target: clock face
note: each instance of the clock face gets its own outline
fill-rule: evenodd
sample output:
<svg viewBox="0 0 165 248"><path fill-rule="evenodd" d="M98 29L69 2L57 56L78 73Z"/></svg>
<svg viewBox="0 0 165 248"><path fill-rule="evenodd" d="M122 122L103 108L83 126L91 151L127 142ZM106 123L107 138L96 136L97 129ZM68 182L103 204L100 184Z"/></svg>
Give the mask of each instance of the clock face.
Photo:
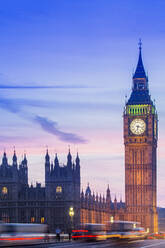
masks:
<svg viewBox="0 0 165 248"><path fill-rule="evenodd" d="M144 133L146 129L146 123L141 119L135 119L131 122L130 127L130 129L132 133L136 135L140 135Z"/></svg>

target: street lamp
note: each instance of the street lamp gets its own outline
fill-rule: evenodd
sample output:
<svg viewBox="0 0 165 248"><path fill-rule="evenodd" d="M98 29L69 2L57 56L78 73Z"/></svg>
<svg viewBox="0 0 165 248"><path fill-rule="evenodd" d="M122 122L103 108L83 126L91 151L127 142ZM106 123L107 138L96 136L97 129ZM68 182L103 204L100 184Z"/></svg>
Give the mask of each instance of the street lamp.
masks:
<svg viewBox="0 0 165 248"><path fill-rule="evenodd" d="M74 211L73 207L70 207L69 210L69 215L71 218L72 220L74 215Z"/></svg>
<svg viewBox="0 0 165 248"><path fill-rule="evenodd" d="M69 208L69 213L71 225L71 232L69 234L69 241L71 238L71 234L73 227L73 218L75 213L74 212L74 208L72 207Z"/></svg>

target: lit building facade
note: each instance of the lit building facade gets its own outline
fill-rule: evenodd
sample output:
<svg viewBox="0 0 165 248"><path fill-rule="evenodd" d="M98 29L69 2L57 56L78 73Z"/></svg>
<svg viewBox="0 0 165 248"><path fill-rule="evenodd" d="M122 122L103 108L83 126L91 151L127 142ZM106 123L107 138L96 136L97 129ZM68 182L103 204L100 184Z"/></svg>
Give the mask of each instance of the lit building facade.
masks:
<svg viewBox="0 0 165 248"><path fill-rule="evenodd" d="M124 220L125 206L125 205L120 198L120 202L117 202L116 196L113 202L111 200L111 196L109 186L108 187L106 193L106 197L96 194L95 196L94 192L92 195L89 185L88 186L85 192L85 195L83 191L82 190L81 197L81 223L101 223L103 224L111 220L111 218L114 220Z"/></svg>
<svg viewBox="0 0 165 248"><path fill-rule="evenodd" d="M4 153L0 167L0 220L5 222L34 223L47 223L51 231L55 232L56 228L60 229L65 232L69 231L69 227L73 226L77 223L80 223L80 161L77 153L76 161L72 163L72 157L69 150L67 158L67 165L60 166L57 155L55 156L54 163L50 163L50 158L47 150L45 158L45 187L41 187L41 183L37 183L35 187L33 185L29 186L28 183L28 169L26 155L19 166L17 163L17 157L14 151L12 166L8 164L6 153ZM69 211L74 208L74 218L70 218Z"/></svg>
<svg viewBox="0 0 165 248"><path fill-rule="evenodd" d="M148 81L143 65L141 51L141 44L140 42L139 51L139 58L136 70L133 76L133 83L131 95L126 104L124 114L124 134L125 156L125 196L126 212L125 219L140 222L142 226L146 228L146 230L153 232L157 232L158 228L157 212L156 207L156 194L157 186L156 182L157 166L156 159L158 132L158 126L157 128L158 119L155 104L153 103L149 94Z"/></svg>
<svg viewBox="0 0 165 248"><path fill-rule="evenodd" d="M84 195L83 191L80 195L80 161L78 153L74 162L71 155L70 149L67 158L67 165L60 165L60 164L56 153L54 160L54 164L50 162L50 157L47 150L45 158L45 187L42 187L40 183L38 183L34 186L28 184L28 168L26 154L20 164L17 163L17 157L15 151L12 160L12 165L8 165L8 161L5 151L4 153L0 167L0 220L5 222L22 223L44 223L48 224L50 231L55 232L57 228L64 232L69 232L74 227L78 227L82 223L103 223L109 220L111 215L116 219L118 211L123 214L124 205L121 201L118 204L116 198L113 204L111 201L110 190L108 186L106 196L106 200L104 197L92 194L89 186L89 184Z"/></svg>

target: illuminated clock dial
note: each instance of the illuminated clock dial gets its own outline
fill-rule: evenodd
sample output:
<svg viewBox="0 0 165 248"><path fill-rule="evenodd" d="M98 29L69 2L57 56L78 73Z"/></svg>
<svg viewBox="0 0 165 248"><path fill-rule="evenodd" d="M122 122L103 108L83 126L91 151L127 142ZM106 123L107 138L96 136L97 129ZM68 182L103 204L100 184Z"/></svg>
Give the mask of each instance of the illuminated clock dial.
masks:
<svg viewBox="0 0 165 248"><path fill-rule="evenodd" d="M140 135L144 133L146 129L146 123L141 119L135 119L131 122L130 127L130 129L132 133L136 135Z"/></svg>

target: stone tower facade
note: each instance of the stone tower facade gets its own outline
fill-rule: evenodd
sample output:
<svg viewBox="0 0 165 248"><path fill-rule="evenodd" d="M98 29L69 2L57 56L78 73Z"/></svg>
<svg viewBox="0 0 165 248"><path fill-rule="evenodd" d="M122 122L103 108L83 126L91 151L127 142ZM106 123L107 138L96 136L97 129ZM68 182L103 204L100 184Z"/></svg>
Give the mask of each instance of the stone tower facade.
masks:
<svg viewBox="0 0 165 248"><path fill-rule="evenodd" d="M78 154L77 155L75 161L76 162L72 161L72 157L69 149L67 157L67 164L62 166L59 165L59 161L57 155L55 156L54 163L50 163L50 158L48 152L45 157L45 194L47 205L46 212L47 222L51 231L55 227L61 230L68 231L68 229L74 227L80 223L80 160ZM74 216L70 217L69 213L70 209L74 209Z"/></svg>
<svg viewBox="0 0 165 248"><path fill-rule="evenodd" d="M125 190L126 218L128 220L140 222L142 226L151 232L156 232L158 229L158 225L156 205L156 194L157 186L156 181L157 167L156 160L157 140L158 136L157 125L158 120L155 106L150 97L148 85L148 78L145 72L142 60L141 47L141 42L139 45L139 57L137 67L133 77L133 81L132 92L126 104L124 112L124 134L125 156Z"/></svg>
<svg viewBox="0 0 165 248"><path fill-rule="evenodd" d="M22 198L22 202L26 197L26 190L28 186L28 172L26 155L24 155L24 158L18 167L17 161L17 157L15 151L12 159L12 163L11 167L8 163L8 160L6 154L6 152L4 152L2 160L2 164L0 166L0 220L4 221L5 222L20 222L21 217L23 220L25 213L24 215L23 207L20 212L19 209L19 199Z"/></svg>
<svg viewBox="0 0 165 248"><path fill-rule="evenodd" d="M57 155L56 155L53 163L50 163L50 157L47 150L45 158L45 187L42 187L40 183L36 183L36 187L28 184L28 169L26 155L18 166L16 153L14 152L11 166L9 163L5 152L4 152L0 166L0 221L18 223L43 223L48 224L50 232L55 232L57 228L64 232L68 232L70 228L76 227L80 222L80 161L78 153L75 160L73 162L70 150L67 157L67 165L60 165ZM68 214L71 208L74 212L74 216L72 217Z"/></svg>

